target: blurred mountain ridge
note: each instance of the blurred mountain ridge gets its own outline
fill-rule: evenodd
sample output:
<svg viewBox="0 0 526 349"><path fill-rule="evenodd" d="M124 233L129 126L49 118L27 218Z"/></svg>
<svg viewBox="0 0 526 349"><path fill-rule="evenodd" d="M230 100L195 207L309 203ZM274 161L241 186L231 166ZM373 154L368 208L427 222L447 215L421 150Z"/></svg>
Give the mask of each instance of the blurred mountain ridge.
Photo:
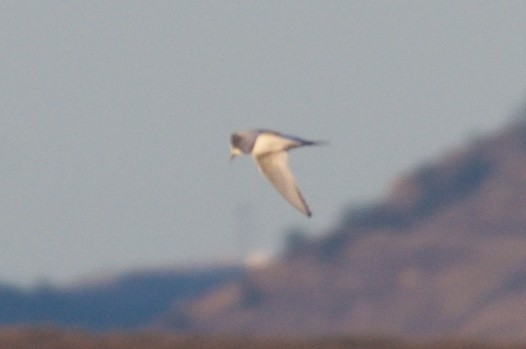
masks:
<svg viewBox="0 0 526 349"><path fill-rule="evenodd" d="M52 285L43 285L30 289L23 289L12 286L0 284L0 326L27 325L50 325L68 328L78 328L101 331L132 329L145 327L158 316L178 302L185 301L230 280L238 278L246 271L243 267L236 265L215 265L181 268L170 268L133 271L109 277L99 281L95 280L67 287L56 287Z"/></svg>

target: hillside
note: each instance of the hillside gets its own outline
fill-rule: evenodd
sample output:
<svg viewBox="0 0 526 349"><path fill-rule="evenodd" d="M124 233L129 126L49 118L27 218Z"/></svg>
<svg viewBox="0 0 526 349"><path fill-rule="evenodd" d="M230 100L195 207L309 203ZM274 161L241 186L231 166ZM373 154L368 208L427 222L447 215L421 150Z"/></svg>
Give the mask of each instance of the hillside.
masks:
<svg viewBox="0 0 526 349"><path fill-rule="evenodd" d="M102 282L93 282L69 288L46 286L28 290L0 285L0 326L49 324L69 328L80 328L94 330L132 329L146 326L177 302L186 301L214 288L223 283L238 278L244 273L244 269L238 266L217 266L180 269L137 271L115 276Z"/></svg>
<svg viewBox="0 0 526 349"><path fill-rule="evenodd" d="M250 272L241 279L221 287L166 314L159 322L161 326L177 330L207 333L275 335L360 335L373 333L391 336L452 336L503 339L526 339L526 122L515 123L495 134L479 138L437 160L396 179L389 194L380 202L348 212L338 229L314 240L298 239L281 258L265 268Z"/></svg>

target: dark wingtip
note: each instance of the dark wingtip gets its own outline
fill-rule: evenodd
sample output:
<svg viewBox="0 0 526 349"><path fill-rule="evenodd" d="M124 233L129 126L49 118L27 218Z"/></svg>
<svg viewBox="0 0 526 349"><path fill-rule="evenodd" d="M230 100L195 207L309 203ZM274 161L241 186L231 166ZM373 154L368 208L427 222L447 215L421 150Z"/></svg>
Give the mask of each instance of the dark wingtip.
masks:
<svg viewBox="0 0 526 349"><path fill-rule="evenodd" d="M327 141L321 140L317 141L319 140L315 141L305 141L301 144L303 145L312 146L327 146L331 144Z"/></svg>

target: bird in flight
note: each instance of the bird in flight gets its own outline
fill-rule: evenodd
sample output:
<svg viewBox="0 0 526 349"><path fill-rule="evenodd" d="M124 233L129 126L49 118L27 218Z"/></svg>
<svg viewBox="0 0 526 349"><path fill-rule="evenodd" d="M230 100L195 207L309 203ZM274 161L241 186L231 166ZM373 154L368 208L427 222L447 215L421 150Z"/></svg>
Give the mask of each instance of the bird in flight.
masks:
<svg viewBox="0 0 526 349"><path fill-rule="evenodd" d="M288 166L288 150L298 147L310 145L318 145L324 143L319 141L309 141L297 137L281 134L275 131L260 129L255 129L251 130L239 131L231 134L231 146L230 148L231 160L237 156L243 154L251 154L260 171L273 185L280 194L293 206L309 218L312 214L303 196L297 186L296 181Z"/></svg>

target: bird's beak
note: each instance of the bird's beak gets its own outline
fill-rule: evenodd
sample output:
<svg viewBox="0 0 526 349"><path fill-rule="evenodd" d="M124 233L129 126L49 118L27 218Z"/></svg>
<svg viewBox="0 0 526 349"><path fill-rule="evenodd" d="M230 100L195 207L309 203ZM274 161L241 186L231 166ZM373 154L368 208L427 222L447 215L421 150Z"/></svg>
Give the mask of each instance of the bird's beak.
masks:
<svg viewBox="0 0 526 349"><path fill-rule="evenodd" d="M242 153L241 152L239 149L235 148L231 148L230 151L230 161L231 161Z"/></svg>

